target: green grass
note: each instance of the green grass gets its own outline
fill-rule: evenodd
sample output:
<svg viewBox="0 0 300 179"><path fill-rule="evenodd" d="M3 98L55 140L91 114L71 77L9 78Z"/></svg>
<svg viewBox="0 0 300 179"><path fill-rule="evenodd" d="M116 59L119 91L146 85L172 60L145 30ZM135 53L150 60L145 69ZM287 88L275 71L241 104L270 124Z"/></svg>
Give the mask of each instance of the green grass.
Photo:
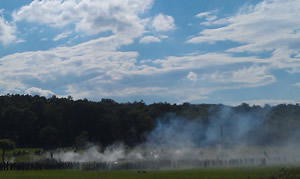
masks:
<svg viewBox="0 0 300 179"><path fill-rule="evenodd" d="M30 161L30 160L34 155L35 151L39 151L37 150L43 151L43 149L39 148L17 148L15 149L10 151L6 151L6 153L5 160L7 161L11 161L13 159L14 162L26 162ZM19 151L28 151L29 154L21 156L15 157L13 157L13 152L17 152ZM2 151L0 148L0 152L2 155Z"/></svg>
<svg viewBox="0 0 300 179"><path fill-rule="evenodd" d="M31 178L29 179L38 178L92 178L101 178L108 179L112 178L121 179L144 178L166 179L171 178L176 178L180 179L185 178L239 178L243 179L252 178L267 178L278 177L280 172L280 167L264 167L262 168L256 167L254 168L236 168L208 169L186 170L180 170L158 171L148 171L145 173L139 173L133 170L131 171L82 171L60 170L36 171L0 171L0 178ZM285 178L300 178L300 168L291 168L293 169L288 169Z"/></svg>

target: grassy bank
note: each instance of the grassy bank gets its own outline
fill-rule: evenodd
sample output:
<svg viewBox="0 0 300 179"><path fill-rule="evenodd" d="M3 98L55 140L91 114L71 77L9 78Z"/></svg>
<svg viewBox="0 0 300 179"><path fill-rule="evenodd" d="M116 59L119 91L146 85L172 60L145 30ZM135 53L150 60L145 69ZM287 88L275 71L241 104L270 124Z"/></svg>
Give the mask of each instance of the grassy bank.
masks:
<svg viewBox="0 0 300 179"><path fill-rule="evenodd" d="M253 168L233 168L211 169L183 170L156 171L139 172L134 170L130 171L81 171L59 170L35 171L0 171L0 178L116 178L120 178L124 179L128 178L156 178L154 179L177 178L179 179L184 178L275 178L300 178L300 168L292 168L283 170L279 167L264 167L262 168L257 167Z"/></svg>

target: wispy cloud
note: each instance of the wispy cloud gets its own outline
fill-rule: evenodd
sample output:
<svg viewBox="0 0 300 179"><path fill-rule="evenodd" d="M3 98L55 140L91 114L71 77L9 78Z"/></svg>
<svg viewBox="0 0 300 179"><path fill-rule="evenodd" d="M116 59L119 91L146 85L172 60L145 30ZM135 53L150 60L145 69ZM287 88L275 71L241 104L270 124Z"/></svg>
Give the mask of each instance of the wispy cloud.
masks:
<svg viewBox="0 0 300 179"><path fill-rule="evenodd" d="M57 41L68 37L68 36L72 34L72 31L67 31L65 32L64 32L60 34L59 34L53 38L53 41Z"/></svg>
<svg viewBox="0 0 300 179"><path fill-rule="evenodd" d="M210 12L202 12L196 15L195 17L199 18L203 18L208 16L213 13L211 12L211 10Z"/></svg>
<svg viewBox="0 0 300 179"><path fill-rule="evenodd" d="M212 24L218 17L216 15L218 11L219 10L213 10L215 11L202 12L196 15L195 17L201 19L205 19L205 22L200 23L203 25L212 25Z"/></svg>
<svg viewBox="0 0 300 179"><path fill-rule="evenodd" d="M48 25L52 27L65 27L69 25L75 25L75 32L83 32L89 35L93 35L102 32L111 32L121 38L131 40L142 35L144 31L144 20L139 17L139 14L143 13L152 6L153 0L146 0L142 1L138 0L130 0L126 1L120 0L111 1L101 0L96 1L92 0L83 1L81 0L70 0L66 1L34 1L28 5L24 6L13 13L14 22L25 21Z"/></svg>
<svg viewBox="0 0 300 179"><path fill-rule="evenodd" d="M174 18L171 16L166 15L162 14L158 14L160 15L155 16L153 20L152 21L152 27L153 27L155 31L162 32L171 31L169 30L174 30L176 28Z"/></svg>
<svg viewBox="0 0 300 179"><path fill-rule="evenodd" d="M20 39L15 42L17 43L22 43L27 42L23 39Z"/></svg>
<svg viewBox="0 0 300 179"><path fill-rule="evenodd" d="M233 83L240 84L244 84L244 87L255 87L267 85L276 81L276 79L273 75L267 74L267 68L264 66L250 66L249 68L245 68L239 69L229 72L215 72L211 74L203 74L201 78L203 80L207 81L207 80L213 83L221 83L222 85L227 84L228 84L234 88L234 87Z"/></svg>
<svg viewBox="0 0 300 179"><path fill-rule="evenodd" d="M1 85L0 90L1 92L11 90L11 86L14 84L20 89L26 90L30 85L30 81L35 81L41 85L45 83L56 85L61 87L73 83L80 83L81 80L87 80L87 76L91 75L93 79L95 76L102 77L107 80L116 80L117 74L133 70L135 61L130 60L137 56L137 53L133 52L114 52L113 50L117 47L119 42L115 39L110 37L108 38L102 38L70 47L59 47L45 51L27 52L9 55L2 58L0 58L0 70L3 74L0 78L0 83L10 83L10 85ZM66 80L63 84L59 83L56 79L62 80ZM106 44L111 44L110 46Z"/></svg>
<svg viewBox="0 0 300 179"><path fill-rule="evenodd" d="M7 45L16 40L16 27L12 24L11 24L4 19L3 14L2 16L3 11L0 11L0 43L3 45Z"/></svg>
<svg viewBox="0 0 300 179"><path fill-rule="evenodd" d="M293 84L296 86L300 88L300 83L295 83L297 84Z"/></svg>
<svg viewBox="0 0 300 179"><path fill-rule="evenodd" d="M189 72L187 76L187 79L191 81L195 81L193 82L197 81L198 77L198 75L197 74L193 72Z"/></svg>
<svg viewBox="0 0 300 179"><path fill-rule="evenodd" d="M220 19L214 20L210 23L215 24L223 24L221 27L205 29L195 36L187 40L187 42L196 44L203 43L209 43L223 41L229 41L241 43L239 46L227 49L227 52L232 53L244 53L244 52L257 54L265 52L269 52L273 55L269 58L273 68L290 69L297 71L296 69L300 68L300 59L290 57L294 54L299 54L299 43L297 43L300 36L298 30L300 26L300 22L298 20L300 17L297 11L300 7L300 2L296 0L279 1L272 0L268 1L264 1L254 6L249 6L249 8L243 7L236 15ZM209 15L208 13L198 15L202 17Z"/></svg>
<svg viewBox="0 0 300 179"><path fill-rule="evenodd" d="M265 1L251 6L245 5L236 13L232 12L230 16L225 16L217 10L188 15L193 22L197 22L201 29L200 33L195 32L194 26L183 27L182 22L177 24L177 14L168 15L163 12L144 13L152 7L154 0L130 0L126 1L118 0L109 1L105 0L83 0L51 1L33 1L12 13L13 22L7 22L4 17L0 18L0 44L7 44L14 42L20 42L24 39L31 43L30 37L36 33L42 43L44 51L40 49L8 55L0 58L0 93L15 92L33 94L51 95L58 91L58 96L67 95L72 95L75 99L79 98L98 99L103 97L128 100L133 99L149 99L153 101L184 102L198 102L202 100L211 99L214 93L220 93L224 90L261 87L275 83L280 83L278 76L274 71L279 69L288 71L290 75L300 72L300 54L298 41L300 32L299 13L300 3L295 0L278 1L272 0ZM29 30L24 27L20 31L25 31L27 36L15 37L21 35L16 28L28 22L35 24ZM167 45L158 51L149 52L148 49L155 49L159 42L163 42ZM196 34L187 38L186 43L181 41L184 35ZM298 83L294 81L290 85L300 87ZM49 36L58 31L64 33ZM44 43L45 39L56 43ZM51 46L58 43L59 47ZM154 18L148 14L155 14ZM200 43L209 43L204 46ZM73 38L73 34L79 35ZM105 38L103 34L108 34Z"/></svg>
<svg viewBox="0 0 300 179"><path fill-rule="evenodd" d="M32 88L27 89L25 93L27 94L34 95L32 96L37 95L41 96L50 97L54 95L55 94L51 91L49 90L44 90L40 88L34 87L30 87Z"/></svg>
<svg viewBox="0 0 300 179"><path fill-rule="evenodd" d="M162 41L158 38L153 36L146 36L142 38L141 38L139 42L140 43L146 43L144 44L154 42L158 42Z"/></svg>

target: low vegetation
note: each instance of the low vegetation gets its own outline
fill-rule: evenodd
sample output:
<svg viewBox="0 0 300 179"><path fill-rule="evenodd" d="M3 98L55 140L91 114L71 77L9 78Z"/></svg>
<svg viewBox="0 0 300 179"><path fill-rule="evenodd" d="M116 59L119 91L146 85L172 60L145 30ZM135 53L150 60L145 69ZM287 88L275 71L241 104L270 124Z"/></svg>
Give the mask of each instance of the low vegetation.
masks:
<svg viewBox="0 0 300 179"><path fill-rule="evenodd" d="M256 167L257 168L244 168L210 169L187 170L153 171L79 171L61 170L39 171L0 171L0 177L7 178L33 178L73 178L120 178L124 179L129 178L164 178L162 179L169 178L228 178L249 178L253 179L258 178L264 178L268 179L275 178L300 178L300 168L290 168L268 167L264 167L260 168Z"/></svg>

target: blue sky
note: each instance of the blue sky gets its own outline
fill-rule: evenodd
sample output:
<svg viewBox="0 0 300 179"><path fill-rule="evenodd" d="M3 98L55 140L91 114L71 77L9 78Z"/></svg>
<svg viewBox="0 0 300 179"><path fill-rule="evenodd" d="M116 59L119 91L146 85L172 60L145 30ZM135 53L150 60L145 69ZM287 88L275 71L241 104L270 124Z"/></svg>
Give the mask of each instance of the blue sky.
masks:
<svg viewBox="0 0 300 179"><path fill-rule="evenodd" d="M300 98L300 25L299 16L300 2L296 0L202 0L192 0L186 1L176 0L63 0L12 0L0 2L0 94L12 93L64 97L71 95L75 99L85 98L95 101L108 97L119 102L130 102L143 100L147 103L159 102L180 103L186 102L195 103L218 103L237 105L243 102L261 105L265 104L298 103Z"/></svg>

